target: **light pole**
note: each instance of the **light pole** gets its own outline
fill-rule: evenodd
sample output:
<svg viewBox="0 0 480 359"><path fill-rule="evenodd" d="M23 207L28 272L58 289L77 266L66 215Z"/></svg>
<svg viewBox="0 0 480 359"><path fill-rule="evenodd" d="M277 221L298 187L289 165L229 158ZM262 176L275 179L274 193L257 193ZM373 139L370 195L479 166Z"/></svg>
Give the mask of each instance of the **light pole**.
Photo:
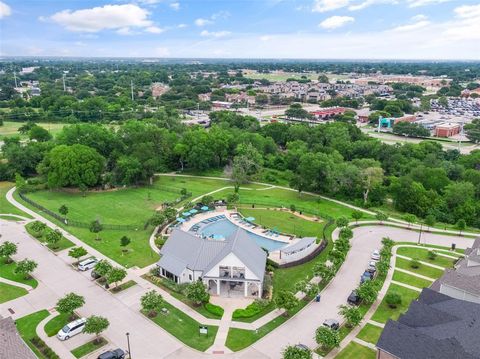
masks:
<svg viewBox="0 0 480 359"><path fill-rule="evenodd" d="M418 240L418 244L419 246L421 242L421 238L423 226L423 222L420 222L420 228Z"/></svg>
<svg viewBox="0 0 480 359"><path fill-rule="evenodd" d="M129 338L130 333L128 332L126 333L127 341L128 349L129 359L131 359L132 358L131 353L130 343Z"/></svg>

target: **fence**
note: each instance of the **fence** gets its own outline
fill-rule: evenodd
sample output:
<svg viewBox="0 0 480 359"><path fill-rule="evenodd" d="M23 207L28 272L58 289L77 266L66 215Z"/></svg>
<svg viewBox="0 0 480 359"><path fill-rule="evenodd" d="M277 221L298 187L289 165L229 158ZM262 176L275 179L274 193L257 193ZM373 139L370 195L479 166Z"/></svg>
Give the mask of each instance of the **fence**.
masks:
<svg viewBox="0 0 480 359"><path fill-rule="evenodd" d="M318 245L316 249L308 255L302 258L295 261L290 262L282 264L279 264L279 268L287 268L299 265L308 262L314 258L323 251L326 247L329 241L325 240L321 240L323 241Z"/></svg>

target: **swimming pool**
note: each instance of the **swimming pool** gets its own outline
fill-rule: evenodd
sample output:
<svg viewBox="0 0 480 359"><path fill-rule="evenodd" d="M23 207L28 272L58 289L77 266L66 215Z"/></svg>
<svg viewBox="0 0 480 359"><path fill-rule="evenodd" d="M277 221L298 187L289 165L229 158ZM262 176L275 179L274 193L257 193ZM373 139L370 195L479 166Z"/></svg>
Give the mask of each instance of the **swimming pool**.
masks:
<svg viewBox="0 0 480 359"><path fill-rule="evenodd" d="M238 226L231 222L227 219L222 219L205 226L200 229L199 233L208 237L212 235L214 239L222 239L227 237L233 233L238 227ZM248 235L261 247L266 249L270 252L277 250L287 245L287 243L285 243L264 237L251 232L247 231Z"/></svg>

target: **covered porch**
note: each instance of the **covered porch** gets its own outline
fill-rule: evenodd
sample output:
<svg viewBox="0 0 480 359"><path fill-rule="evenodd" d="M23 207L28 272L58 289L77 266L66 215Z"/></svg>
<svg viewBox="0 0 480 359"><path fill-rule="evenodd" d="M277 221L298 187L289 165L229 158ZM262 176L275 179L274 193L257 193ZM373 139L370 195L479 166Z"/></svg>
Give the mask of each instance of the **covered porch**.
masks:
<svg viewBox="0 0 480 359"><path fill-rule="evenodd" d="M250 297L261 298L262 294L262 283L257 280L253 280L233 278L203 278L204 283L207 285L208 290L210 294L215 296L230 297Z"/></svg>

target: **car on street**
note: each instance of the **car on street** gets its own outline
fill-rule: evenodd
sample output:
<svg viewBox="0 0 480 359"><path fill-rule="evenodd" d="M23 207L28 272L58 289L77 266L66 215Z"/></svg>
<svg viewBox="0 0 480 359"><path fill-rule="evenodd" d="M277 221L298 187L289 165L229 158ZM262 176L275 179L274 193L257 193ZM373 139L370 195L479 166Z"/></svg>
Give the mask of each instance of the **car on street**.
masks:
<svg viewBox="0 0 480 359"><path fill-rule="evenodd" d="M364 282L372 280L374 276L374 273L367 271L365 271L362 275L361 277L360 284L363 284Z"/></svg>
<svg viewBox="0 0 480 359"><path fill-rule="evenodd" d="M96 358L98 359L124 359L126 354L122 349L118 348L117 349L111 350L108 351L101 354Z"/></svg>
<svg viewBox="0 0 480 359"><path fill-rule="evenodd" d="M100 275L96 272L94 271L96 270L92 270L91 275L91 277L95 280L101 277L101 275Z"/></svg>
<svg viewBox="0 0 480 359"><path fill-rule="evenodd" d="M81 271L86 271L95 267L95 266L98 261L95 257L91 257L91 258L86 259L79 263L78 268Z"/></svg>
<svg viewBox="0 0 480 359"><path fill-rule="evenodd" d="M371 259L375 261L381 260L380 259L380 254L379 250L374 250L371 255Z"/></svg>
<svg viewBox="0 0 480 359"><path fill-rule="evenodd" d="M339 322L337 320L333 319L328 319L323 322L323 326L327 327L334 330L338 330L340 326Z"/></svg>
<svg viewBox="0 0 480 359"><path fill-rule="evenodd" d="M360 297L357 294L355 290L353 290L350 294L348 298L347 297L347 302L352 305L359 305L361 301Z"/></svg>
<svg viewBox="0 0 480 359"><path fill-rule="evenodd" d="M86 318L81 318L69 323L59 330L57 334L57 338L62 341L67 340L73 336L80 334L83 330L85 326L86 320Z"/></svg>
<svg viewBox="0 0 480 359"><path fill-rule="evenodd" d="M296 343L295 347L302 350L306 351L310 351L310 348L307 346L303 344L299 344L301 343L297 344Z"/></svg>

